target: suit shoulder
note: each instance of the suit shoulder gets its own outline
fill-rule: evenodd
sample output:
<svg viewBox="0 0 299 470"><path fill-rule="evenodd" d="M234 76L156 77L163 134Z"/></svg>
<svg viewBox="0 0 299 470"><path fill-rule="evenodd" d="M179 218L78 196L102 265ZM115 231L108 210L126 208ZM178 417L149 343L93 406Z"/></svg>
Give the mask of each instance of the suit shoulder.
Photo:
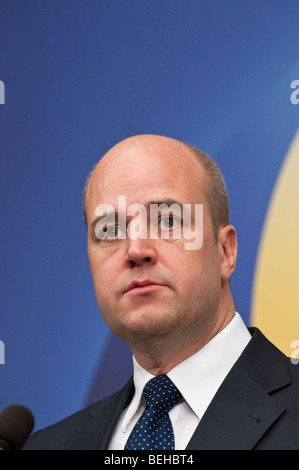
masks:
<svg viewBox="0 0 299 470"><path fill-rule="evenodd" d="M47 427L37 431L29 437L22 450L55 450L68 449L68 450L97 448L107 433L109 426L121 411L122 402L125 398L124 389L114 393L103 399Z"/></svg>

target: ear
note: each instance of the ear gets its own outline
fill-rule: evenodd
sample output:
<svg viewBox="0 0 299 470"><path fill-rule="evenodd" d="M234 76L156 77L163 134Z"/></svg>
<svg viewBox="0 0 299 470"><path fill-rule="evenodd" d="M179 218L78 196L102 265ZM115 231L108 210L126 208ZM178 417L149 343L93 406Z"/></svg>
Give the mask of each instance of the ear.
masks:
<svg viewBox="0 0 299 470"><path fill-rule="evenodd" d="M221 280L228 280L233 273L235 269L237 256L237 236L235 228L231 225L221 226L218 233L218 244L221 256Z"/></svg>

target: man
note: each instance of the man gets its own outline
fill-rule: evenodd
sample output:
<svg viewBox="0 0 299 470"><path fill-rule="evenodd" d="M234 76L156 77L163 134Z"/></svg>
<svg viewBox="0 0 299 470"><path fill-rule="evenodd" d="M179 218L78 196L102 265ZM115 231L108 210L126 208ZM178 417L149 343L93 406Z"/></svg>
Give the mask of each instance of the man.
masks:
<svg viewBox="0 0 299 470"><path fill-rule="evenodd" d="M142 135L124 140L112 148L98 163L88 180L84 194L84 211L87 228L89 258L96 296L100 311L111 330L129 345L133 353L134 375L124 389L86 409L34 435L25 447L33 449L175 449L299 449L299 370L256 329L247 329L235 309L229 281L236 265L237 247L236 229L229 223L229 209L225 183L217 165L200 150L176 140L160 136ZM164 390L173 407L162 405L149 405L150 395L159 396ZM199 231L203 237L190 247L186 241L198 236ZM139 430L151 419L151 429ZM153 382L156 388L148 390Z"/></svg>

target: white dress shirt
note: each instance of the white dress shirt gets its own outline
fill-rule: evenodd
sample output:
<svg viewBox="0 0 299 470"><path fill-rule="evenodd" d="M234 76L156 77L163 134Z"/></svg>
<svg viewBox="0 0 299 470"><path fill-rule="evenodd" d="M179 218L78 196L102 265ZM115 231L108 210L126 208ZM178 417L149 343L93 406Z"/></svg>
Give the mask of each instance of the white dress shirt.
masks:
<svg viewBox="0 0 299 470"><path fill-rule="evenodd" d="M232 367L241 354L251 338L250 334L242 320L240 315L236 312L235 316L228 325L207 343L204 347L169 371L167 375L181 392L183 399L169 411L169 416L173 426L175 438L175 450L184 450L191 438L196 428L218 389ZM129 436L145 407L145 401L142 395L145 384L154 376L140 366L133 356L135 394L130 404L121 414L111 439L109 447L110 450L123 450Z"/></svg>

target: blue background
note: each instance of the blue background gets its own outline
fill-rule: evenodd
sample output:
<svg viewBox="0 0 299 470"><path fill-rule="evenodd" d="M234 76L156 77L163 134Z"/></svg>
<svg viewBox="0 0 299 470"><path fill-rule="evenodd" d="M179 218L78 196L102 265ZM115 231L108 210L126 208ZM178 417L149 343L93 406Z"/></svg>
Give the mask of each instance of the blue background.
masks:
<svg viewBox="0 0 299 470"><path fill-rule="evenodd" d="M0 293L1 302L0 339L5 343L5 364L0 365L0 408L16 402L29 406L35 415L37 429L52 423L117 389L125 383L131 370L131 360L128 348L111 334L101 317L95 300L86 251L86 237L81 208L81 196L86 176L93 165L110 147L123 138L140 133L157 133L191 142L213 156L222 169L227 182L231 201L231 221L238 229L239 253L237 269L232 279L232 288L238 310L249 326L253 277L258 247L268 204L285 155L298 127L299 107L290 103L291 82L299 78L298 1L266 0L237 1L233 0L117 0L9 0L0 0L0 79L5 83L5 104L0 106Z"/></svg>

